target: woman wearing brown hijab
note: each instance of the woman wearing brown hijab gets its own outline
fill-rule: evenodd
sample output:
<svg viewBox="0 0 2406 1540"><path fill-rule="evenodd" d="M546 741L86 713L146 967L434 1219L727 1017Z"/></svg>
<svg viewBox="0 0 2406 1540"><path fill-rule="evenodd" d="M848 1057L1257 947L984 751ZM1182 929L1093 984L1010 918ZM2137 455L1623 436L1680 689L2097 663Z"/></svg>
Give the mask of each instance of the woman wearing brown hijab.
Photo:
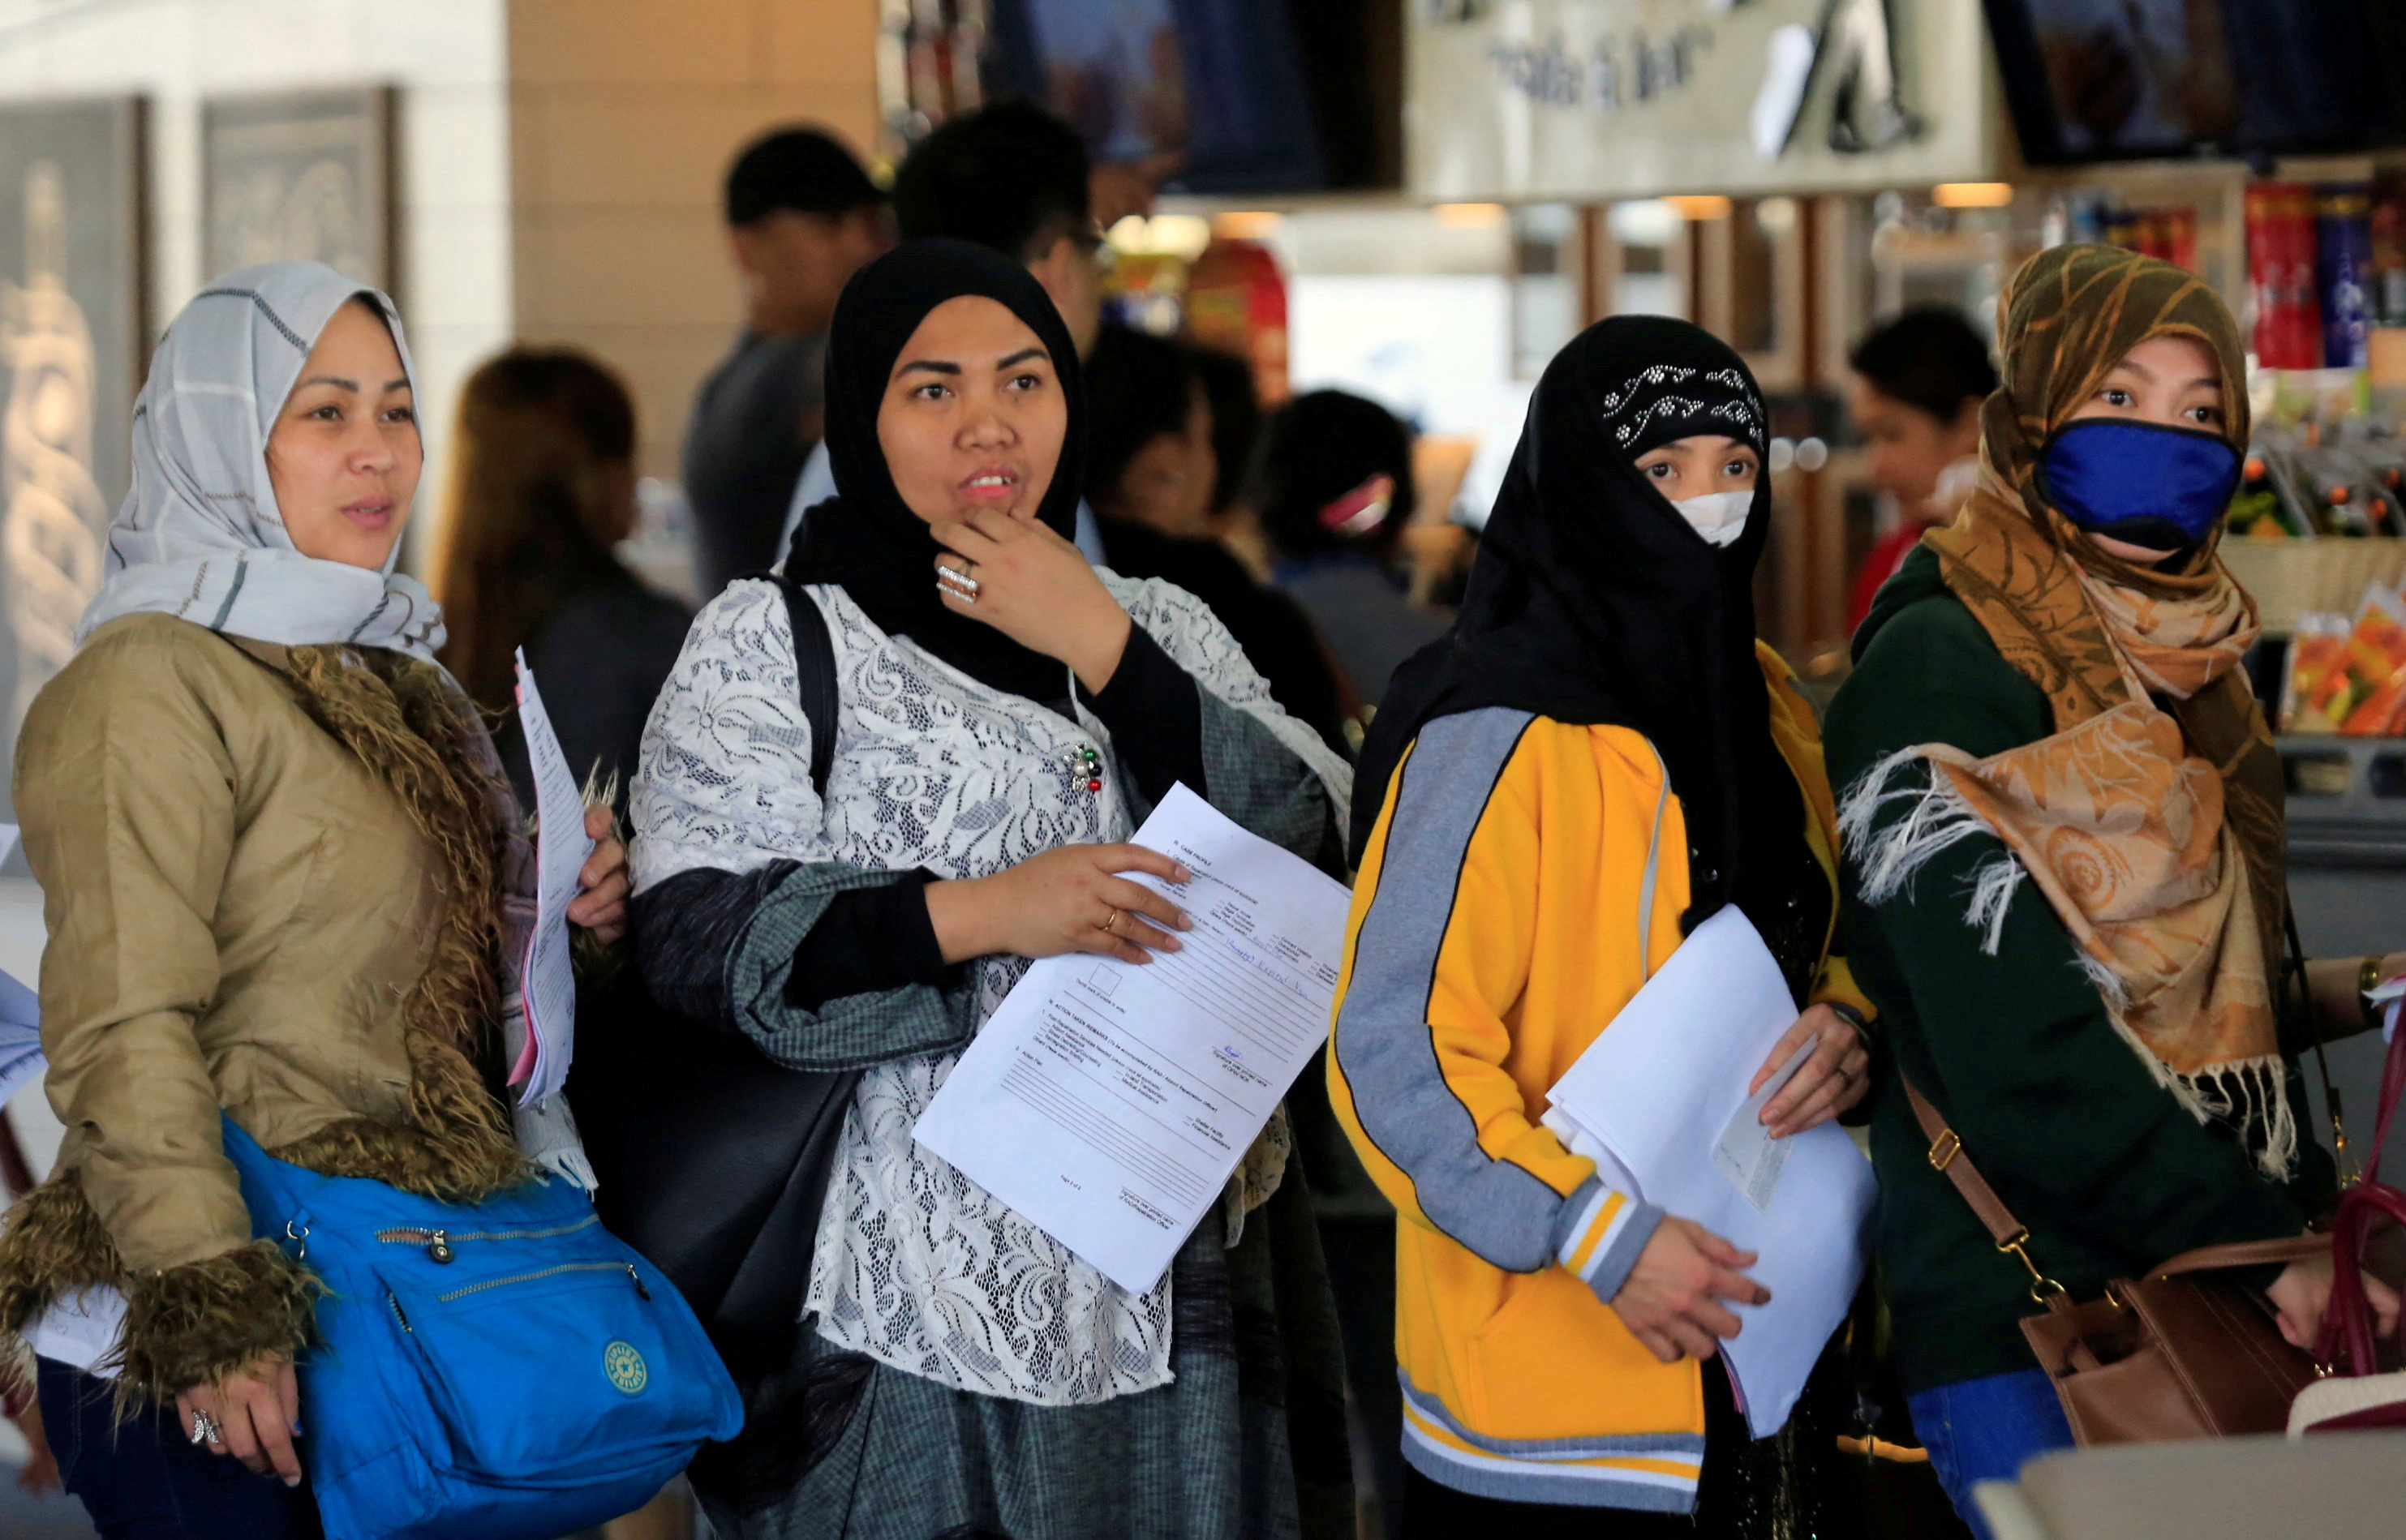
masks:
<svg viewBox="0 0 2406 1540"><path fill-rule="evenodd" d="M2018 272L2003 298L2004 385L1984 407L1981 485L1954 526L1931 534L1886 587L1854 643L1858 666L1828 720L1829 769L1844 792L1850 956L1895 1048L1872 1127L1883 1194L1878 1247L1915 1425L1967 1522L1974 1481L2015 1476L2027 1457L2073 1442L2054 1393L2019 1334L2031 1282L1932 1165L1899 1077L1927 1095L2030 1235L2032 1258L2078 1299L2187 1249L2296 1235L2333 1184L2329 1158L2298 1129L2303 1092L2274 1009L2286 903L2281 766L2239 661L2258 634L2256 606L2215 554L2248 432L2243 350L2229 309L2186 271L2108 247L2061 247ZM2257 1276L2293 1343L2311 1342L2332 1283L2328 1261ZM2352 964L2319 969L2319 1014L2353 1029ZM2387 1327L2395 1297L2373 1284Z"/></svg>

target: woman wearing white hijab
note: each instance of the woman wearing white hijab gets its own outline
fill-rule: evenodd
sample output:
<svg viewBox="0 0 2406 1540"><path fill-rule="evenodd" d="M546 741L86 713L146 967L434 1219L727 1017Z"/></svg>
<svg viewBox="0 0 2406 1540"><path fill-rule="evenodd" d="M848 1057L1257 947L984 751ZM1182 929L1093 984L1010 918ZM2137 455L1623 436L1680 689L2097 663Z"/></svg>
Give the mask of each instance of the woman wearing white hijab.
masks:
<svg viewBox="0 0 2406 1540"><path fill-rule="evenodd" d="M573 1165L573 1132L514 1124L502 1089L531 883L520 820L476 713L432 658L444 637L439 607L394 564L423 459L408 353L390 301L317 263L277 263L234 272L192 299L160 346L134 416L133 487L109 533L106 583L80 625L78 652L31 707L17 748L15 798L49 923L40 990L50 1098L69 1131L51 1178L11 1212L0 1239L0 1330L21 1334L36 1357L42 1413L65 1478L105 1536L314 1536L319 1527L291 1445L302 1430L292 1358L307 1338L314 1283L304 1262L257 1239L219 1132L221 1112L283 1161L456 1202L475 1202L527 1180L536 1160ZM608 941L624 926L624 856L598 809L587 828L602 840L570 917Z"/></svg>

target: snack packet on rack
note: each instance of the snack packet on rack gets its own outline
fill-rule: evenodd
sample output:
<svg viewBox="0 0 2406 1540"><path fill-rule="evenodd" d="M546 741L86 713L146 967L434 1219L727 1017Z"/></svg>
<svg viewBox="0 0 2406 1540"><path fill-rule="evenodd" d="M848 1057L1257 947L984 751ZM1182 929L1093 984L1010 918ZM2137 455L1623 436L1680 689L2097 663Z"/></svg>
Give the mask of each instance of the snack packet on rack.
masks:
<svg viewBox="0 0 2406 1540"><path fill-rule="evenodd" d="M2344 658L2353 624L2347 615L2333 612L2307 612L2298 616L2291 640L2277 715L2278 728L2283 733L2329 734L2338 732L2338 726L2312 703L2323 683Z"/></svg>
<svg viewBox="0 0 2406 1540"><path fill-rule="evenodd" d="M2378 582L2369 585L2341 660L2310 693L2308 706L2337 726L2342 735L2384 736L2406 728L2406 598Z"/></svg>

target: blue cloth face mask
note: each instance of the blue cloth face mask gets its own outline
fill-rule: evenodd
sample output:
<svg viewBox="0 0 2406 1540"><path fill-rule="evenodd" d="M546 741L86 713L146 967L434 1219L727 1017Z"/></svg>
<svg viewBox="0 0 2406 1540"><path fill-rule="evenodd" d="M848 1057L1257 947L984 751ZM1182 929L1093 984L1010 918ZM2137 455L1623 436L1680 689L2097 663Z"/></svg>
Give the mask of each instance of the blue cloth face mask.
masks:
<svg viewBox="0 0 2406 1540"><path fill-rule="evenodd" d="M2043 488L2050 503L2084 530L2155 550L2175 552L2202 544L2221 519L2239 484L2242 462L2241 453L2221 436L2199 431L2121 419L2086 419L2070 424L2051 436L2042 454Z"/></svg>

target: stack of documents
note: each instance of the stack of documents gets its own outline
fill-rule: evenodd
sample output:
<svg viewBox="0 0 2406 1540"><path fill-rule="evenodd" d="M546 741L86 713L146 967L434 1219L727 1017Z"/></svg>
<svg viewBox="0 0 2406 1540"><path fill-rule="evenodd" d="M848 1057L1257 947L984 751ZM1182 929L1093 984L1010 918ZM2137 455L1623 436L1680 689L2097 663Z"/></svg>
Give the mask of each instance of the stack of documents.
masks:
<svg viewBox="0 0 2406 1540"><path fill-rule="evenodd" d="M1139 966L1084 953L1037 961L980 1030L913 1130L920 1142L1132 1294L1151 1291L1326 1035L1350 902L1346 889L1298 857L1244 830L1180 784L1135 834L1134 842L1180 860L1193 875L1182 888L1137 873L1129 879L1166 895L1195 921L1181 948Z"/></svg>
<svg viewBox="0 0 2406 1540"><path fill-rule="evenodd" d="M1830 1123L1784 1140L1768 1139L1758 1112L1807 1056L1801 1051L1751 1096L1747 1086L1798 1015L1779 968L1751 924L1732 905L1698 926L1552 1089L1545 1121L1573 1150L1597 1159L1601 1179L1761 1256L1748 1274L1772 1293L1768 1306L1730 1306L1742 1321L1741 1335L1721 1345L1733 1386L1757 1438L1778 1432L1831 1335L1843 1321L1861 1277L1867 1222L1876 1195L1871 1166L1842 1129Z"/></svg>
<svg viewBox="0 0 2406 1540"><path fill-rule="evenodd" d="M537 916L521 966L522 1024L509 1024L509 1036L517 1038L509 1083L519 1088L518 1106L524 1108L546 1101L564 1088L573 1059L575 988L566 911L579 892L578 878L596 843L586 835L583 795L546 715L537 686L521 650L516 660L520 728L530 760L537 800Z"/></svg>

